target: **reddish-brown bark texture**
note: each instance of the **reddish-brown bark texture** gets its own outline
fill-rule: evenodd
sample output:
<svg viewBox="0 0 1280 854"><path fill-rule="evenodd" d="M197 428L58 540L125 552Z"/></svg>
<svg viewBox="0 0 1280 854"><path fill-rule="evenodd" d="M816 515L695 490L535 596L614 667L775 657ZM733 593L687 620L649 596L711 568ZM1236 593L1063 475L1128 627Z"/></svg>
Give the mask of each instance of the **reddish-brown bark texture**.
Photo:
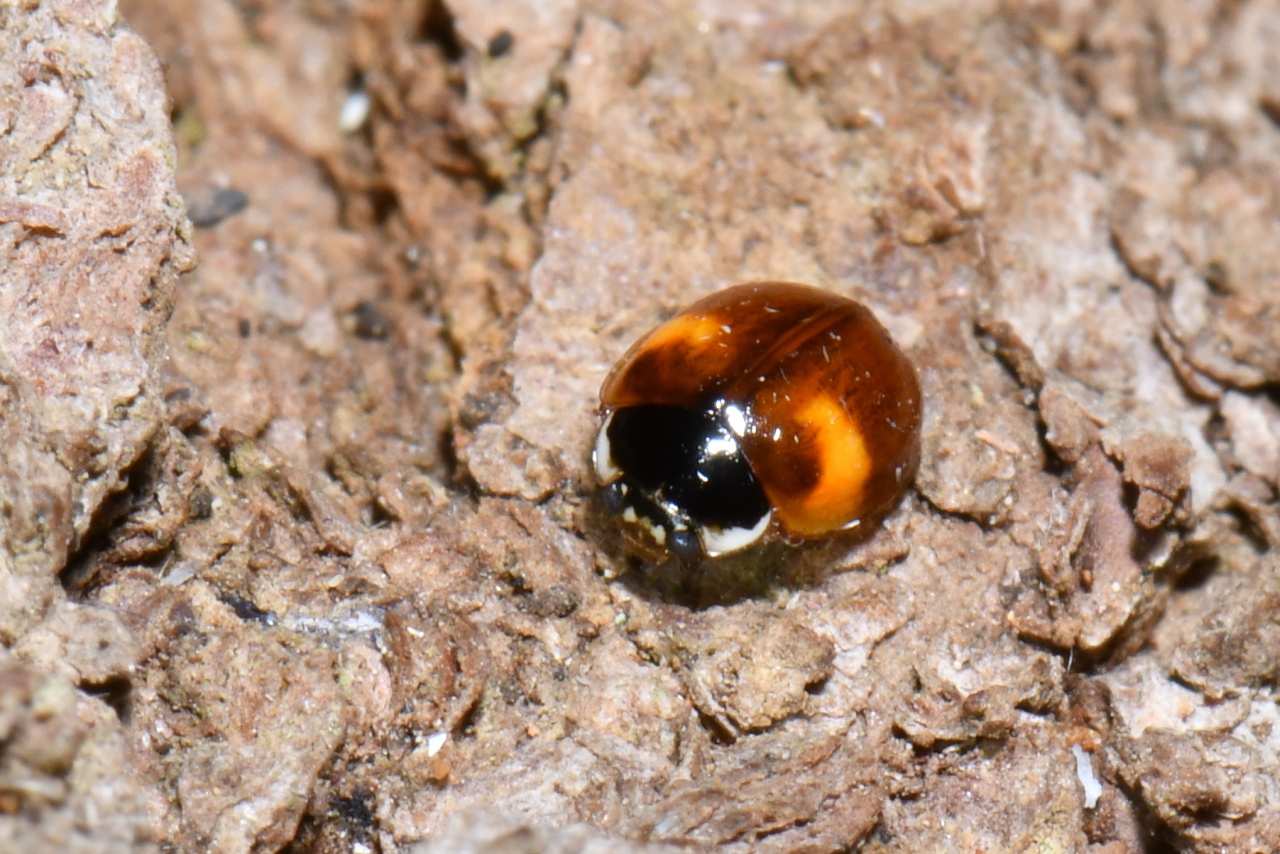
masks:
<svg viewBox="0 0 1280 854"><path fill-rule="evenodd" d="M1220 852L1280 850L1277 604L1280 592L1280 2L630 2L626 0L194 0L0 0L0 850L141 851L965 851ZM708 564L694 577L631 565L590 502L599 382L632 340L697 297L749 278L805 281L867 302L917 364L924 392L923 456L914 489L874 530L857 537Z"/></svg>

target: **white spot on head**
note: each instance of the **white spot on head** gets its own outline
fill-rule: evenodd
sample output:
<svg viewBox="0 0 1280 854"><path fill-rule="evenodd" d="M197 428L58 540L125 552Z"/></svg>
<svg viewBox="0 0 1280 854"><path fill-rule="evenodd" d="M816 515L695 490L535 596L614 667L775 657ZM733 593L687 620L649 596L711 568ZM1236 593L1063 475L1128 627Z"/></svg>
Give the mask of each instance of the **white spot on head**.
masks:
<svg viewBox="0 0 1280 854"><path fill-rule="evenodd" d="M766 512L752 528L717 528L709 526L698 527L698 535L704 551L710 558L741 550L757 542L763 535L771 520L771 512Z"/></svg>
<svg viewBox="0 0 1280 854"><path fill-rule="evenodd" d="M611 444L608 437L608 430L614 414L610 413L601 426L598 434L593 452L593 464L599 481L602 485L606 485L618 479L622 473L613 460L611 452Z"/></svg>

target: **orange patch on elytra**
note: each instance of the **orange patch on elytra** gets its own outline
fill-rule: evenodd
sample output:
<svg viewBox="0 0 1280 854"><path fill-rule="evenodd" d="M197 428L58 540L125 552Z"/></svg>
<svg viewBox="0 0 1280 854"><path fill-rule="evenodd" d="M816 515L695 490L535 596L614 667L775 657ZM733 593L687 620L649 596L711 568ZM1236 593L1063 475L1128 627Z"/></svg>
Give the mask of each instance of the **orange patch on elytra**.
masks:
<svg viewBox="0 0 1280 854"><path fill-rule="evenodd" d="M677 316L657 328L644 343L643 350L648 351L676 346L694 349L708 346L728 334L720 321L708 316L687 314Z"/></svg>
<svg viewBox="0 0 1280 854"><path fill-rule="evenodd" d="M864 488L871 474L872 464L859 424L837 399L820 394L797 409L794 416L798 434L811 445L818 462L819 477L815 485L799 500L789 501L777 508L779 518L789 530L802 536L822 534L845 527L856 521L862 508Z"/></svg>
<svg viewBox="0 0 1280 854"><path fill-rule="evenodd" d="M610 373L601 387L601 402L611 408L644 404L700 406L706 390L703 386L706 377L719 375L735 357L735 351L726 344L731 332L722 321L706 314L686 313L675 317L660 326L635 345Z"/></svg>

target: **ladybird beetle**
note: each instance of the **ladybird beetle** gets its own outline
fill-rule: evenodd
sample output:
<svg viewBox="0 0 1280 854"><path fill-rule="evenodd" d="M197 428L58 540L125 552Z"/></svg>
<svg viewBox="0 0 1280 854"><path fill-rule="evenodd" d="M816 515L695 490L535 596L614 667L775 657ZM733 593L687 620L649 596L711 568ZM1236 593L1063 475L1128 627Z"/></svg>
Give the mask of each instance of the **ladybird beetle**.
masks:
<svg viewBox="0 0 1280 854"><path fill-rule="evenodd" d="M623 518L628 542L641 554L693 561L737 552L773 536L802 541L850 529L893 506L913 478L920 454L921 392L915 369L868 308L855 301L805 284L757 282L734 286L701 299L635 343L606 377L600 392L603 419L592 457L606 507Z"/></svg>

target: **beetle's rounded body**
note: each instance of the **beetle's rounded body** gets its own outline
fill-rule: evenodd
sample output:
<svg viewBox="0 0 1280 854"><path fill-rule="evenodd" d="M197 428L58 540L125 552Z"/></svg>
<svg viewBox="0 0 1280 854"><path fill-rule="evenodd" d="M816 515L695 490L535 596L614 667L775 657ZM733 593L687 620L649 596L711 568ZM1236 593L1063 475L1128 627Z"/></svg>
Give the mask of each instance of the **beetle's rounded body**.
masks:
<svg viewBox="0 0 1280 854"><path fill-rule="evenodd" d="M866 306L812 286L762 281L728 288L697 302L638 341L608 374L600 393L605 418L595 446L594 463L608 503L655 548L687 559L733 553L756 543L772 531L793 539L820 537L851 528L895 504L912 479L918 462L922 396L914 368Z"/></svg>

